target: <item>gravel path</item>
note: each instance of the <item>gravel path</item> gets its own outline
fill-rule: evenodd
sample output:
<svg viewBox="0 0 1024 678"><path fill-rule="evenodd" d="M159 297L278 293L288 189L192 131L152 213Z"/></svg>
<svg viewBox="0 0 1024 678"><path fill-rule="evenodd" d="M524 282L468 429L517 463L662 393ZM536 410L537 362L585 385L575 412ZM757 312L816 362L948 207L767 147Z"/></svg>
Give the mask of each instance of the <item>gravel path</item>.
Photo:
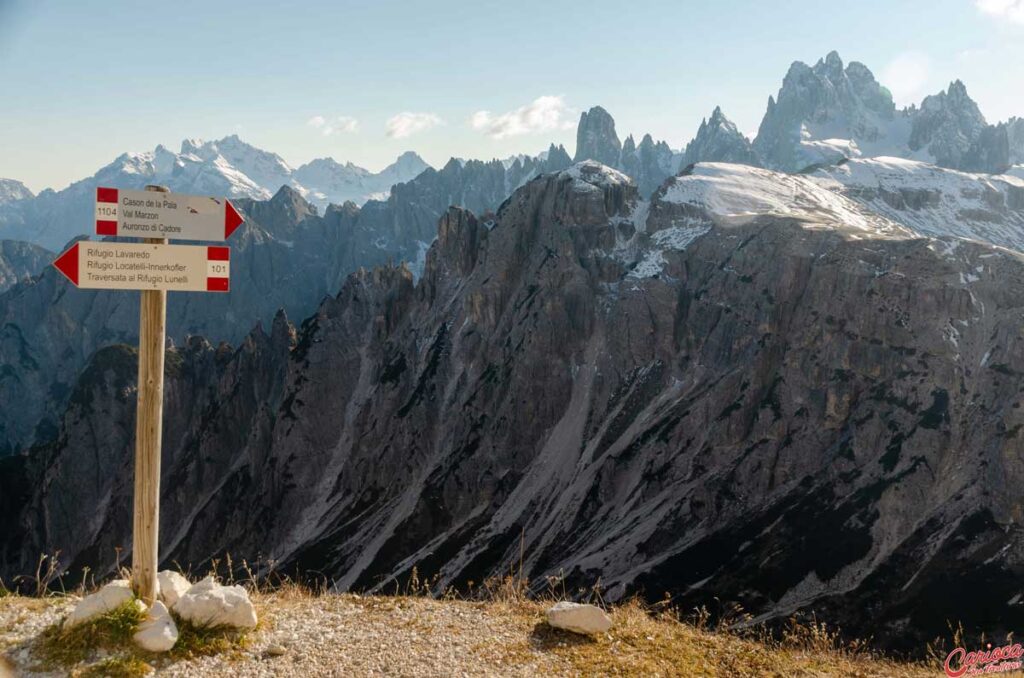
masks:
<svg viewBox="0 0 1024 678"><path fill-rule="evenodd" d="M544 622L544 606L536 602L472 602L415 597L361 596L348 594L314 597L300 591L253 595L261 623L241 647L216 656L172 660L165 655L149 662L156 675L182 677L317 676L447 676L671 676L728 678L799 677L920 678L941 674L940 663L900 664L831 649L819 640L793 646L770 645L726 633L718 633L668 619L655 619L641 606L627 604L610 612L615 626L607 633L589 638L550 628ZM69 612L76 599L0 597L0 677L62 675L68 672L41 674L31 648L41 632ZM98 653L90 662L104 658Z"/></svg>
<svg viewBox="0 0 1024 678"><path fill-rule="evenodd" d="M555 657L530 647L532 629L542 618L538 607L536 617L509 609L501 615L494 604L412 598L362 597L347 594L316 597L268 595L255 598L262 623L243 650L226 656L204 657L170 663L153 661L157 676L197 676L500 676L566 675L569 665ZM66 599L35 600L22 598L0 600L0 653L13 663L19 676L61 675L32 672L31 642L45 627L58 621L73 605Z"/></svg>

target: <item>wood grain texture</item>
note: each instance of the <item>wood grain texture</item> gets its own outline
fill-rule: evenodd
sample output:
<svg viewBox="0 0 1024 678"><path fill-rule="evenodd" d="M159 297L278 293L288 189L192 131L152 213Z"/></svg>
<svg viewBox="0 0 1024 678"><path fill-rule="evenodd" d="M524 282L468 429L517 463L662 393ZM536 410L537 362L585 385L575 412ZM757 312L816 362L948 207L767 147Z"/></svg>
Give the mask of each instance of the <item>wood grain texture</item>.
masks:
<svg viewBox="0 0 1024 678"><path fill-rule="evenodd" d="M137 595L149 606L157 599L157 569L159 561L159 505L166 323L166 290L145 290L140 293L140 320L134 492L132 570L133 587ZM143 240L148 243L167 244L167 239L153 238ZM147 186L147 190L160 190L160 187Z"/></svg>

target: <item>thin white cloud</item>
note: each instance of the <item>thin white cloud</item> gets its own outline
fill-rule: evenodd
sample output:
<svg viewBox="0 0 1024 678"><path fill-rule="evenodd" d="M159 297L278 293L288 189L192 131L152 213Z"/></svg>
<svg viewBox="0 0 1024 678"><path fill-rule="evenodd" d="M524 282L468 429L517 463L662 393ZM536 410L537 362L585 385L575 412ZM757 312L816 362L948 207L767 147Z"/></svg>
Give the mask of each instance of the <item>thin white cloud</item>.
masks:
<svg viewBox="0 0 1024 678"><path fill-rule="evenodd" d="M398 139L408 137L419 132L425 131L444 123L440 117L432 113L412 112L400 112L386 121L386 133L389 137Z"/></svg>
<svg viewBox="0 0 1024 678"><path fill-rule="evenodd" d="M901 106L910 103L917 103L929 82L931 66L929 57L921 52L909 51L898 55L886 65L882 72L881 79L882 84L890 90L896 103Z"/></svg>
<svg viewBox="0 0 1024 678"><path fill-rule="evenodd" d="M307 121L307 125L313 128L321 131L324 136L329 136L337 132L353 133L358 131L358 120L349 116L338 116L329 120L322 115L315 115Z"/></svg>
<svg viewBox="0 0 1024 678"><path fill-rule="evenodd" d="M572 118L576 112L566 106L562 96L541 96L530 103L508 112L498 115L486 110L478 111L471 116L469 122L471 127L495 139L528 134L534 134L559 129L571 129L574 125Z"/></svg>
<svg viewBox="0 0 1024 678"><path fill-rule="evenodd" d="M975 5L981 12L1001 19L1005 19L1014 23L1024 25L1024 0L975 0Z"/></svg>

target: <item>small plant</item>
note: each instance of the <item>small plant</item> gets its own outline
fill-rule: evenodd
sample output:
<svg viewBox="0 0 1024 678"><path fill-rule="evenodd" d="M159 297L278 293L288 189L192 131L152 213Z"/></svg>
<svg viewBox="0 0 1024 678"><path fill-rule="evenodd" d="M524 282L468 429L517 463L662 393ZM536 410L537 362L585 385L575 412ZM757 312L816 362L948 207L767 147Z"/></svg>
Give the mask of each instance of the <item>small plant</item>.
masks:
<svg viewBox="0 0 1024 678"><path fill-rule="evenodd" d="M55 581L59 583L63 593L63 573L60 568L60 550L52 554L41 554L38 560L34 578L20 576L14 578L15 589L25 589L21 582L29 581L29 586L34 587L34 593L36 597L42 597L48 593L51 586Z"/></svg>
<svg viewBox="0 0 1024 678"><path fill-rule="evenodd" d="M529 585L527 580L513 575L508 575L504 577L492 577L485 580L477 594L484 600L503 603L520 604L529 600Z"/></svg>
<svg viewBox="0 0 1024 678"><path fill-rule="evenodd" d="M96 649L116 649L131 647L132 637L145 617L145 613L137 605L133 598L115 609L101 616L74 626L68 626L63 622L50 626L42 632L36 648L36 655L50 668L69 667L88 659Z"/></svg>
<svg viewBox="0 0 1024 678"><path fill-rule="evenodd" d="M229 652L246 647L248 640L246 634L231 627L223 626L200 626L174 615L179 635L177 642L170 652L170 656L175 659L185 659L201 656L210 656Z"/></svg>

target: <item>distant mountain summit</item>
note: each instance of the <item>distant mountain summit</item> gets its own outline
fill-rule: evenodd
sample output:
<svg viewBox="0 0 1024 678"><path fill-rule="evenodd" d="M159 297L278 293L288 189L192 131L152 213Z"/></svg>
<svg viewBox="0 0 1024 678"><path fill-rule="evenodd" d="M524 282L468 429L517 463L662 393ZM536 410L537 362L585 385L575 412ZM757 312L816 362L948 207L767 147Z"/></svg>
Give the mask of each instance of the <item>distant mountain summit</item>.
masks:
<svg viewBox="0 0 1024 678"><path fill-rule="evenodd" d="M360 204L374 198L386 198L388 190L395 184L408 181L430 167L420 156L413 152L406 152L379 173L373 173L350 162L342 164L331 158L318 158L298 168L292 175L294 181L301 187L311 187L304 193L311 202L324 206L329 203L340 204L349 201Z"/></svg>
<svg viewBox="0 0 1024 678"><path fill-rule="evenodd" d="M667 179L693 163L730 162L789 172L807 172L855 158L896 157L974 173L1024 175L1024 119L1015 118L996 124L988 123L960 80L952 82L946 90L924 98L920 106L897 109L890 93L864 64L855 61L845 64L835 50L812 66L796 60L790 67L777 94L770 97L756 137L749 141L717 106L681 152L647 134L620 138L613 116L599 105L581 112L573 155L556 146L536 156L521 154L498 161L500 172L486 161L455 161L481 163L479 168L458 177L458 191L445 198L458 205L460 196L506 196L539 174L563 169L573 162L593 160L625 173L635 181L640 195L647 198ZM212 141L185 139L178 154L162 146L146 153L125 153L93 175L58 192L47 190L34 197L20 182L0 179L0 238L23 240L56 250L74 236L91 232L92 191L98 184L135 188L157 182L182 192L267 200L286 185L323 212L330 203L362 205L370 200L388 201L391 188L410 181L431 167L415 153L407 151L378 173L324 156L294 169L277 154L259 149L233 135Z"/></svg>
<svg viewBox="0 0 1024 678"><path fill-rule="evenodd" d="M5 180L0 184L0 238L30 241L51 249L58 249L75 236L91 232L92 203L96 186L114 186L124 188L140 188L147 184L164 184L174 191L203 195L221 195L231 198L269 199L283 186L288 186L321 209L332 203L341 204L349 200L359 205L372 198L385 197L392 185L411 180L429 166L415 153L405 153L378 174L349 163L343 165L329 158L316 160L294 169L275 153L262 150L232 135L216 141L185 139L178 154L161 145L149 152L122 154L91 177L79 181L60 191L48 189L34 197L20 182Z"/></svg>
<svg viewBox="0 0 1024 678"><path fill-rule="evenodd" d="M635 180L642 195L648 195L678 169L678 159L665 141L655 142L648 133L637 146L631 134L624 143L620 141L616 132L614 119L603 107L595 106L581 114L577 132L577 144L574 162L593 160L622 171Z"/></svg>
<svg viewBox="0 0 1024 678"><path fill-rule="evenodd" d="M20 200L28 199L35 196L22 182L16 180L0 178L0 205Z"/></svg>
<svg viewBox="0 0 1024 678"><path fill-rule="evenodd" d="M907 156L906 140L910 129L909 116L904 112L897 112L890 93L878 83L869 69L859 62L852 62L845 68L837 52L833 51L812 67L798 60L792 64L775 99L770 97L753 148L767 167L789 171L797 171L809 165L862 154Z"/></svg>
<svg viewBox="0 0 1024 678"><path fill-rule="evenodd" d="M908 143L910 150L919 154L923 152L938 165L946 167L962 168L969 155L988 125L978 106L969 96L965 86L960 80L956 80L943 92L926 97L916 114L912 114L913 122Z"/></svg>
<svg viewBox="0 0 1024 678"><path fill-rule="evenodd" d="M686 146L681 163L683 167L699 162L725 162L755 165L760 164L751 146L751 142L739 132L735 124L725 116L720 107L716 106L710 118L703 120L694 139Z"/></svg>
<svg viewBox="0 0 1024 678"><path fill-rule="evenodd" d="M858 61L845 65L834 50L812 67L798 61L792 64L776 97L771 97L752 148L764 166L785 171L799 171L812 165L835 162L844 158L890 156L922 161L953 169L991 173L1001 173L1024 160L1024 123L1015 118L999 125L989 125L961 81L955 80L945 91L926 97L920 106L897 109L888 90L877 81L869 69Z"/></svg>
<svg viewBox="0 0 1024 678"><path fill-rule="evenodd" d="M595 160L611 167L618 166L622 145L616 133L614 118L604 109L598 105L581 114L577 130L577 141L574 162L580 162L586 160Z"/></svg>

